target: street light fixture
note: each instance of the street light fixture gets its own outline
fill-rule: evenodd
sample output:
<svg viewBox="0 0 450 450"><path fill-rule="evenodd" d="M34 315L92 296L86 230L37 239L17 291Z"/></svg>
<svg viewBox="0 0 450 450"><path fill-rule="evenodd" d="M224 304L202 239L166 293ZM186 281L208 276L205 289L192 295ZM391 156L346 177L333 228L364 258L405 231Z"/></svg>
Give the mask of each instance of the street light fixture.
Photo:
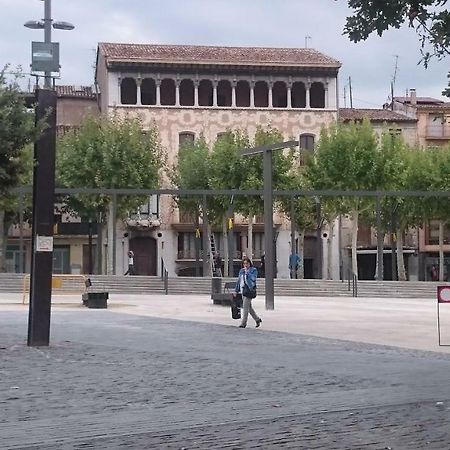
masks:
<svg viewBox="0 0 450 450"><path fill-rule="evenodd" d="M52 72L59 72L60 67L59 62L59 43L52 43L51 34L51 29L70 30L75 28L73 24L63 21L59 21L53 22L51 15L51 0L40 0L45 2L44 3L45 12L43 20L32 20L25 22L24 26L31 29L44 29L44 42L32 42L32 71L44 72L45 86L47 89L51 89L51 82Z"/></svg>

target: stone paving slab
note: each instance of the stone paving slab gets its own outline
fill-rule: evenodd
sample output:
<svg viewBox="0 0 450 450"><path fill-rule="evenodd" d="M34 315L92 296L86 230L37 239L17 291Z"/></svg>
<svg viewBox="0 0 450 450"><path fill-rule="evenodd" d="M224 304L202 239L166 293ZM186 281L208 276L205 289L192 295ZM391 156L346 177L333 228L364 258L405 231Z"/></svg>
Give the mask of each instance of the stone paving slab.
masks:
<svg viewBox="0 0 450 450"><path fill-rule="evenodd" d="M18 308L0 313L0 448L57 449L113 448L152 449L290 448L311 449L445 449L450 447L450 391L448 384L450 369L450 354L332 339L260 329L239 329L234 326L119 313L131 306L120 306L106 310L91 310L70 305L52 309L51 347L31 348L26 346L27 310Z"/></svg>

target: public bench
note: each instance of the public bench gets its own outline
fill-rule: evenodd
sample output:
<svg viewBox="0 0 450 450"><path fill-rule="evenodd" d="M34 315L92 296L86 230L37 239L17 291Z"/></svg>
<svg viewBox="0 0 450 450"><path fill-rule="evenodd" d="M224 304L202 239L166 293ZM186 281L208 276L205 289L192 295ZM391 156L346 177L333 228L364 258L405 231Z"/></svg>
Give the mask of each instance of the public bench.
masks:
<svg viewBox="0 0 450 450"><path fill-rule="evenodd" d="M231 301L233 297L233 293L235 290L236 282L234 281L224 282L223 291L221 292L216 292L211 295L213 302L213 304L230 305L231 305Z"/></svg>

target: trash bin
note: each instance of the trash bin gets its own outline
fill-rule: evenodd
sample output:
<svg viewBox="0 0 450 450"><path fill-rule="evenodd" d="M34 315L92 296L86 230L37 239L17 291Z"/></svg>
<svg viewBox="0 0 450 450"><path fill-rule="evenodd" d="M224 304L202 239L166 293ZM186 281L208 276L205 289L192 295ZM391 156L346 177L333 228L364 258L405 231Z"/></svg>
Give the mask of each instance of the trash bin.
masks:
<svg viewBox="0 0 450 450"><path fill-rule="evenodd" d="M222 278L218 277L212 277L211 282L211 299L213 299L213 295L222 292Z"/></svg>

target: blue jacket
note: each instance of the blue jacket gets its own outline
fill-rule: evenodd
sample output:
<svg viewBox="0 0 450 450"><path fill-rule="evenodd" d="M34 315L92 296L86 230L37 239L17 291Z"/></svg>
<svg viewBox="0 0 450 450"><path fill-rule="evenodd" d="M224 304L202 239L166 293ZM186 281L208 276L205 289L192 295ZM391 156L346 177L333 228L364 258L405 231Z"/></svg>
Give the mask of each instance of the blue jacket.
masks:
<svg viewBox="0 0 450 450"><path fill-rule="evenodd" d="M256 287L257 271L257 269L253 266L251 266L248 271L245 281L247 285L250 289ZM235 289L236 293L240 293L241 291L240 283L241 277L245 277L245 272L244 268L241 268L239 274L238 279L236 283Z"/></svg>

